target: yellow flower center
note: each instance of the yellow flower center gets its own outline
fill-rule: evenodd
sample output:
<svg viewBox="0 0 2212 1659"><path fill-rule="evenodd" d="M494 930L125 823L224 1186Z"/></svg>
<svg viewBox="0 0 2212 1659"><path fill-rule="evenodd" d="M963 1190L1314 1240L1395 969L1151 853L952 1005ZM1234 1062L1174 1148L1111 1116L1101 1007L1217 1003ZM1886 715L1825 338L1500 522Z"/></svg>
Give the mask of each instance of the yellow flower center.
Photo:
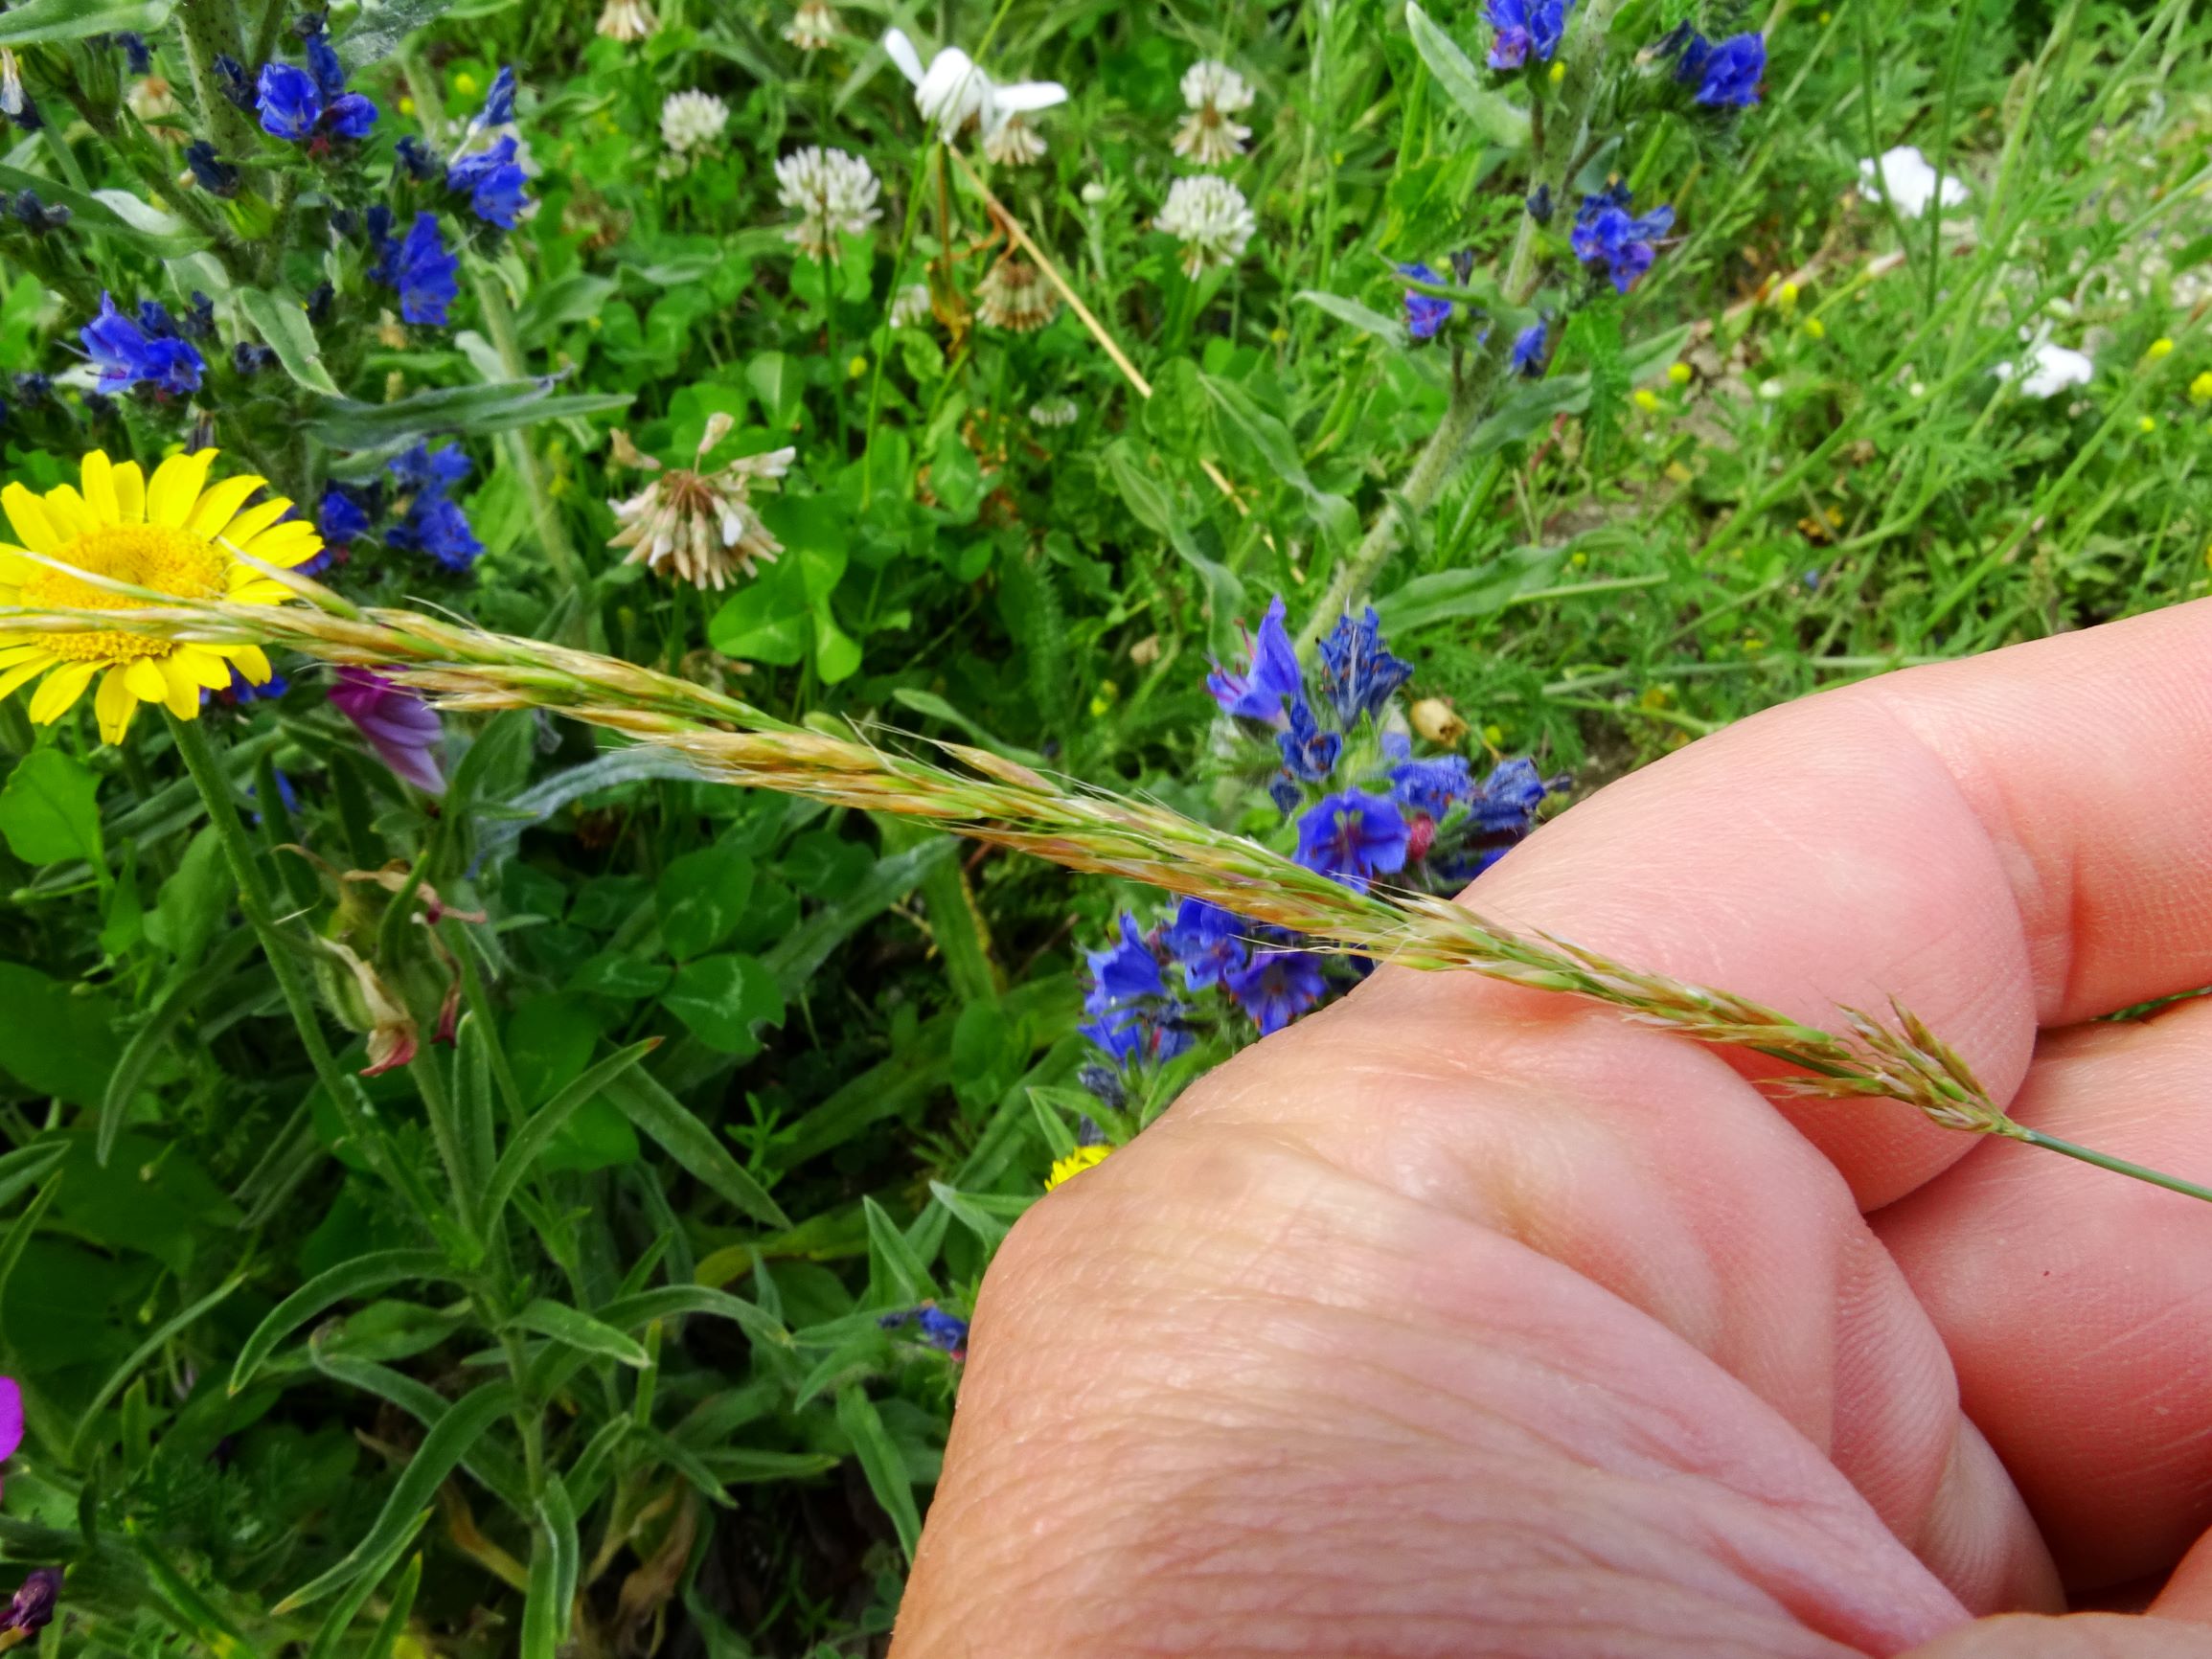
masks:
<svg viewBox="0 0 2212 1659"><path fill-rule="evenodd" d="M226 554L205 539L177 527L140 525L100 527L71 543L57 558L87 573L188 599L219 600L225 596L228 568ZM149 607L154 602L111 591L79 577L35 564L21 584L21 603L34 609L61 608L116 611ZM120 631L47 634L41 642L60 659L80 661L122 661L168 656L174 648L171 642Z"/></svg>

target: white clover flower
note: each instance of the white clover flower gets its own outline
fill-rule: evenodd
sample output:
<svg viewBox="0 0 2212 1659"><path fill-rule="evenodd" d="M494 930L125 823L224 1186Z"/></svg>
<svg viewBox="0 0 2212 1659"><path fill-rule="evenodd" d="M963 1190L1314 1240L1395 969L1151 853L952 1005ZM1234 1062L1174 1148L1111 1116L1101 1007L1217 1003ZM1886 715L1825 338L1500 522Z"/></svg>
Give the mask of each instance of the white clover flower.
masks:
<svg viewBox="0 0 2212 1659"><path fill-rule="evenodd" d="M2026 370L2018 381L2021 395L2038 399L2045 399L2071 386L2089 383L2094 374L2094 361L2086 353L2052 344L2047 338L2039 335L2026 352ZM1997 364L1994 372L1998 378L2010 380L2020 372L2015 363L2008 361Z"/></svg>
<svg viewBox="0 0 2212 1659"><path fill-rule="evenodd" d="M880 186L865 160L842 150L809 146L777 162L778 200L800 216L784 234L805 253L818 261L831 258L840 234L860 234L881 216L875 204Z"/></svg>
<svg viewBox="0 0 2212 1659"><path fill-rule="evenodd" d="M1230 182L1212 174L1175 179L1154 226L1183 243L1182 263L1186 274L1195 277L1209 265L1227 266L1241 257L1258 224L1242 191Z"/></svg>
<svg viewBox="0 0 2212 1659"><path fill-rule="evenodd" d="M979 319L984 325L1019 332L1033 331L1046 326L1058 308L1058 297L1038 267L1011 253L994 264L980 283L976 292Z"/></svg>
<svg viewBox="0 0 2212 1659"><path fill-rule="evenodd" d="M842 33L836 11L826 0L801 0L790 22L782 31L785 40L804 51L812 52L827 49Z"/></svg>
<svg viewBox="0 0 2212 1659"><path fill-rule="evenodd" d="M671 94L664 102L660 119L662 136L669 148L680 156L710 144L718 138L729 121L729 108L718 97L695 89Z"/></svg>
<svg viewBox="0 0 2212 1659"><path fill-rule="evenodd" d="M701 588L724 589L735 575L757 576L756 561L772 563L782 549L747 498L754 485L773 489L796 458L793 447L741 458L713 473L680 468L668 470L631 499L609 502L621 529L607 545L630 550L626 563L640 563ZM695 457L695 467L734 424L728 414L711 416ZM615 453L617 462L657 471L661 463L635 451L625 438Z"/></svg>
<svg viewBox="0 0 2212 1659"><path fill-rule="evenodd" d="M659 23L648 0L607 0L595 27L596 34L627 44L645 40L656 32Z"/></svg>
<svg viewBox="0 0 2212 1659"><path fill-rule="evenodd" d="M914 44L903 32L894 27L883 35L883 50L916 89L916 104L924 121L935 125L948 142L972 122L979 125L987 141L1013 116L1033 113L1065 102L1067 89L1058 82L995 83L966 53L955 47L943 48L925 67Z"/></svg>
<svg viewBox="0 0 2212 1659"><path fill-rule="evenodd" d="M1881 203L1885 192L1893 198L1899 213L1906 217L1924 216L1932 201L1945 208L1962 205L1970 196L1964 182L1948 172L1942 177L1939 202L1936 170L1916 146L1904 146L1888 150L1877 161L1864 159L1859 162L1862 193L1869 201Z"/></svg>
<svg viewBox="0 0 2212 1659"><path fill-rule="evenodd" d="M1030 420L1038 426L1049 428L1064 427L1076 422L1080 413L1078 406L1072 398L1061 396L1041 400L1032 406L1028 412Z"/></svg>
<svg viewBox="0 0 2212 1659"><path fill-rule="evenodd" d="M982 146L986 157L995 165L1014 167L1027 165L1041 159L1047 152L1046 141L1029 123L1026 115L1013 114L984 134Z"/></svg>
<svg viewBox="0 0 2212 1659"><path fill-rule="evenodd" d="M923 284L909 284L900 287L894 292L888 312L888 322L892 328L919 327L930 321L934 315L928 287Z"/></svg>
<svg viewBox="0 0 2212 1659"><path fill-rule="evenodd" d="M1179 87L1191 112L1173 141L1174 152L1202 167L1223 166L1242 154L1251 129L1227 118L1251 106L1255 99L1251 89L1236 70L1219 60L1201 59L1185 72Z"/></svg>

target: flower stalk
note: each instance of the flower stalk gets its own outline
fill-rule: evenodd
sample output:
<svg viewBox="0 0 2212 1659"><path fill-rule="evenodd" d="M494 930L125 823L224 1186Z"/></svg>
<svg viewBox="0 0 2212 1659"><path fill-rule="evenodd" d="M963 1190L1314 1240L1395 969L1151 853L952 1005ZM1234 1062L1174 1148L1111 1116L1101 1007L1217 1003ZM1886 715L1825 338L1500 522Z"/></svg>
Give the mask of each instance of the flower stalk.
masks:
<svg viewBox="0 0 2212 1659"><path fill-rule="evenodd" d="M1417 892L1356 891L1257 844L1158 807L1060 783L983 750L946 742L937 746L960 770L878 748L856 730L791 726L724 693L620 660L393 609L331 610L183 602L122 612L0 610L0 625L22 632L82 629L90 621L170 639L232 642L246 634L334 663L371 666L457 712L542 707L686 757L704 778L925 820L944 830L1083 871L1134 880L1219 904L1255 921L1309 936L1313 945L1426 970L1461 969L1517 986L1582 996L1701 1043L1752 1049L1805 1072L1777 1085L1794 1096L1901 1101L1944 1127L2019 1140L2212 1202L2212 1189L2054 1140L2010 1119L1957 1054L1905 1009L1893 1007L1889 1020L1846 1009L1838 1034L1737 995L1632 967L1548 934L1516 934L1446 898ZM226 833L251 921L262 936L320 1071L329 1054L268 918L265 888L201 735L183 729L178 739Z"/></svg>

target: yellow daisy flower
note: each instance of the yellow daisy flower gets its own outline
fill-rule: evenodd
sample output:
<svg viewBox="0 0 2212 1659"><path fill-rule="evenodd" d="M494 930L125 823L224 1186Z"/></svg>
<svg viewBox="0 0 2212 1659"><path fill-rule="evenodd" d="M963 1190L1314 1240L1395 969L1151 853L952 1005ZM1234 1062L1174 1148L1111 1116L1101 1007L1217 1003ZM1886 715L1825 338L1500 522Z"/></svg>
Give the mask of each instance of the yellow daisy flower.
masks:
<svg viewBox="0 0 2212 1659"><path fill-rule="evenodd" d="M1072 1178L1103 1162L1112 1150L1112 1147L1102 1145L1091 1145L1078 1148L1073 1153L1055 1161L1048 1175L1044 1190L1049 1193Z"/></svg>
<svg viewBox="0 0 2212 1659"><path fill-rule="evenodd" d="M289 589L240 557L287 569L312 557L324 545L310 521L283 518L293 503L277 495L247 507L266 488L264 479L244 475L207 485L215 449L170 457L148 480L136 463L113 464L103 451L82 457L80 487L60 485L39 496L16 482L0 489L0 504L17 542L0 541L0 605L118 611L145 608L158 602L120 594L24 557L26 551L94 575L189 599L276 604L293 597ZM33 721L49 724L72 708L98 677L95 706L103 741L120 742L141 702L163 704L180 719L197 716L202 689L228 688L233 666L248 683L263 684L273 676L266 655L256 646L186 644L124 632L10 633L0 629L0 698L44 674L29 704Z"/></svg>

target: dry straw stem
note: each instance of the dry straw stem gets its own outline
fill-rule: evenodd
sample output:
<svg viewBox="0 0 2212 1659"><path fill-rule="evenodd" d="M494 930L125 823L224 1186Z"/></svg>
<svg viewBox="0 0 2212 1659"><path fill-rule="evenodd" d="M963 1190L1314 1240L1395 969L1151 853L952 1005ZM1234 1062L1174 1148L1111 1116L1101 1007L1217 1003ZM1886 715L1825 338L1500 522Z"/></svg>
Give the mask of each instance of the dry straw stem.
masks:
<svg viewBox="0 0 2212 1659"><path fill-rule="evenodd" d="M1142 802L1053 780L982 749L946 742L934 747L964 770L884 750L841 721L796 726L696 683L578 648L502 635L400 609L356 609L299 578L293 585L328 607L245 607L168 601L143 609L37 612L0 608L0 628L14 632L125 628L169 639L285 645L328 662L376 667L454 711L544 708L684 755L703 778L926 820L948 831L1046 859L1075 870L1113 875L1219 903L1256 922L1292 929L1323 946L1425 970L1460 969L1531 989L1580 995L1700 1042L1750 1049L1803 1069L1778 1086L1801 1096L1900 1100L1945 1127L2020 1140L2208 1201L2212 1190L2044 1135L2006 1116L1957 1054L1902 1006L1887 1020L1843 1009L1847 1035L1824 1031L1736 995L1632 968L1564 940L1505 931L1450 899L1410 891L1358 893L1250 841Z"/></svg>

